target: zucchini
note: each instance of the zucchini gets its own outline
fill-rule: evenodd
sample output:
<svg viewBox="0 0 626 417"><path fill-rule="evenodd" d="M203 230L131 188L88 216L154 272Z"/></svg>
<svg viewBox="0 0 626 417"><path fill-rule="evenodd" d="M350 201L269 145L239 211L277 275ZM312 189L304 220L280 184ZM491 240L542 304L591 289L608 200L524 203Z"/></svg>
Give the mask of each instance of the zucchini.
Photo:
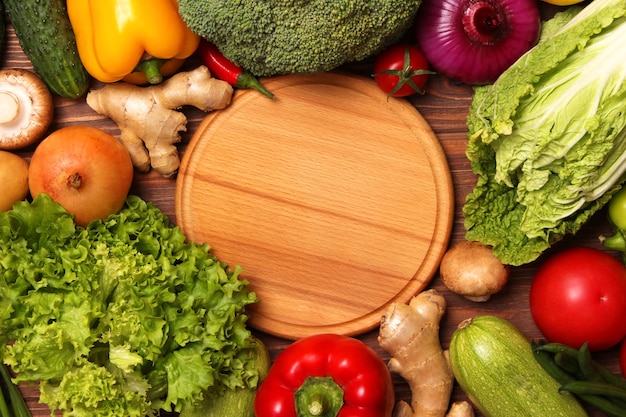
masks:
<svg viewBox="0 0 626 417"><path fill-rule="evenodd" d="M568 393L559 393L560 384L547 373L536 360L529 340L514 326L506 320L495 316L483 315L462 321L453 334L449 349L450 364L457 382L477 408L487 417L532 417L536 416L565 417L586 417L587 413L573 395Z"/></svg>
<svg viewBox="0 0 626 417"><path fill-rule="evenodd" d="M52 92L65 98L77 98L85 94L89 86L90 78L83 65L78 54L75 37L68 15L65 0L2 0L22 49L31 62L34 70L41 78Z"/></svg>

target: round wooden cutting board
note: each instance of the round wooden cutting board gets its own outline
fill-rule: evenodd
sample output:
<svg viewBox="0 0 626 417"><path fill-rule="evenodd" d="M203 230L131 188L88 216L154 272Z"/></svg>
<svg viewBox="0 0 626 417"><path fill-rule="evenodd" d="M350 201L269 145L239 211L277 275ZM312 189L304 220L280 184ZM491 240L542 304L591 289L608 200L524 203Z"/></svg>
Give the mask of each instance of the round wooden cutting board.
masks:
<svg viewBox="0 0 626 417"><path fill-rule="evenodd" d="M210 244L215 255L232 266L238 265L261 301L249 308L251 326L268 333L290 339L326 332L355 335L377 327L386 306L394 301L405 302L425 287L436 271L450 238L454 208L454 198L451 176L443 150L429 125L408 101L386 97L370 78L334 73L291 75L268 79L263 82L275 95L273 101L253 90L238 90L229 108L209 114L195 132L183 157L176 185L175 207L177 223L191 241Z"/></svg>

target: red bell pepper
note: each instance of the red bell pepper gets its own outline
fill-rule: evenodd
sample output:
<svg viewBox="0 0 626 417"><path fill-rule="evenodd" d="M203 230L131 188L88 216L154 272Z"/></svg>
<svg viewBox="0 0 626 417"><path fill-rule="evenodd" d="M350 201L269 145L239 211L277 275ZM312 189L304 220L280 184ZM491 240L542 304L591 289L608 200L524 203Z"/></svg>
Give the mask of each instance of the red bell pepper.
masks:
<svg viewBox="0 0 626 417"><path fill-rule="evenodd" d="M386 365L373 349L357 339L334 334L321 334L300 339L289 346L277 357L268 374L259 387L255 400L254 409L256 417L391 417L395 399L394 387L390 373Z"/></svg>

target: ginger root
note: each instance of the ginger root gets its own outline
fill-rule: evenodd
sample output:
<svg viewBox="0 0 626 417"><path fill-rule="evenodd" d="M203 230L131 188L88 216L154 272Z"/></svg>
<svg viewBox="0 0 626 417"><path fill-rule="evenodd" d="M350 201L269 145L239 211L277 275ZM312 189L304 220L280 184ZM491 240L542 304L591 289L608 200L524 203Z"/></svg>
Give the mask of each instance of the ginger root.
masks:
<svg viewBox="0 0 626 417"><path fill-rule="evenodd" d="M205 112L222 109L230 104L233 94L233 87L226 82L212 77L206 66L201 66L191 71L178 73L159 85L144 87L122 82L109 84L99 89L89 92L86 99L87 103L94 111L115 121L120 129L120 140L127 148L133 161L133 165L140 171L149 171L151 167L164 176L169 178L175 176L180 165L180 158L175 144L181 141L180 132L186 131L187 118L182 112L174 110L187 105L193 106Z"/></svg>
<svg viewBox="0 0 626 417"><path fill-rule="evenodd" d="M474 412L472 406L469 402L465 401L457 401L459 402L454 402L451 406L449 411L446 417L474 417Z"/></svg>
<svg viewBox="0 0 626 417"><path fill-rule="evenodd" d="M382 316L378 339L379 345L392 356L388 364L391 372L397 373L405 379L409 385L412 397L411 404L401 401L397 404L394 415L398 417L442 417L446 416L450 401L454 380L447 356L441 345L439 335L440 323L447 306L445 298L434 289L422 292L411 299L409 303L392 303ZM473 409L469 406L471 414L467 414L467 405L455 405L450 409L456 413L461 409L465 410L465 416L473 416Z"/></svg>

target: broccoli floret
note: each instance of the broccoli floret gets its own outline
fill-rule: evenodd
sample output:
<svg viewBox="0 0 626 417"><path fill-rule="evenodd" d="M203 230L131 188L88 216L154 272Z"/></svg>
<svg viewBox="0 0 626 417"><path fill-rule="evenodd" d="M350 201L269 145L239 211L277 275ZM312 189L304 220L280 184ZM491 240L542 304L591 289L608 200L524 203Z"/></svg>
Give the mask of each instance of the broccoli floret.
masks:
<svg viewBox="0 0 626 417"><path fill-rule="evenodd" d="M334 69L345 63L361 60L373 55L390 44L399 40L411 25L422 0L192 0L179 0L179 12L191 30L216 45L227 58L258 76L269 76L282 74L322 72Z"/></svg>

